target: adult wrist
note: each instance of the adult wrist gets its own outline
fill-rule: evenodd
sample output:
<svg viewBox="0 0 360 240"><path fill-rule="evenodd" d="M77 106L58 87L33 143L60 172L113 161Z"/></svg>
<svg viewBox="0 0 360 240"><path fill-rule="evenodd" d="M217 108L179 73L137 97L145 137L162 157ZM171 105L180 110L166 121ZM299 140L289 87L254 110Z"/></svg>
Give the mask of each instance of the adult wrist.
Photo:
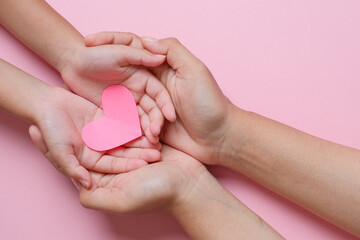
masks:
<svg viewBox="0 0 360 240"><path fill-rule="evenodd" d="M184 203L173 210L172 215L180 224L192 239L268 239L282 239L282 237L261 219L221 185L210 173L202 175L202 179L192 193Z"/></svg>
<svg viewBox="0 0 360 240"><path fill-rule="evenodd" d="M240 155L242 147L246 144L249 134L249 130L251 127L250 112L243 110L232 104L229 107L229 116L226 123L227 126L226 131L222 139L221 144L216 145L217 151L217 164L223 166L231 168L234 161L237 161Z"/></svg>

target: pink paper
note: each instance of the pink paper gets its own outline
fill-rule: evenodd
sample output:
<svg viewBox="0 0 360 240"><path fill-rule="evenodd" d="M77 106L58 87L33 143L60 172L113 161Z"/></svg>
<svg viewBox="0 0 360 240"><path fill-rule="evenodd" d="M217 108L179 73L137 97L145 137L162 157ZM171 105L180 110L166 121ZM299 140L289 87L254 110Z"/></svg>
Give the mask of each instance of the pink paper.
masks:
<svg viewBox="0 0 360 240"><path fill-rule="evenodd" d="M138 112L137 110L136 103L131 92L126 87L119 85L112 85L104 90L102 96L102 104L105 116L102 118L91 122L85 125L82 130L82 136L83 140L88 147L97 151L105 151L120 146L141 136L141 131Z"/></svg>

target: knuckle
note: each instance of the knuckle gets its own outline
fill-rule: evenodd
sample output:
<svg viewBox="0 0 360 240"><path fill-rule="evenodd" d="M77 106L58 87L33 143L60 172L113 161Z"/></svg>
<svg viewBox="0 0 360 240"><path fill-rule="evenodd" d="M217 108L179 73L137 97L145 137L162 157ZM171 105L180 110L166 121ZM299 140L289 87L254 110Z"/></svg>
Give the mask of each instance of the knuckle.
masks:
<svg viewBox="0 0 360 240"><path fill-rule="evenodd" d="M126 35L130 37L134 37L137 35L131 32L120 32L120 34Z"/></svg>
<svg viewBox="0 0 360 240"><path fill-rule="evenodd" d="M118 165L116 159L114 159L111 161L110 168L110 172L112 173L116 173L118 168Z"/></svg>
<svg viewBox="0 0 360 240"><path fill-rule="evenodd" d="M133 33L129 32L123 32L122 34L129 39L129 41L128 45L133 47L140 48L141 48L142 44L141 38L137 35Z"/></svg>
<svg viewBox="0 0 360 240"><path fill-rule="evenodd" d="M208 68L207 67L202 61L198 60L195 65L196 65L196 68L203 72L204 71L208 71Z"/></svg>
<svg viewBox="0 0 360 240"><path fill-rule="evenodd" d="M177 38L173 37L170 37L166 39L170 44L172 44L176 45L180 44L180 42Z"/></svg>
<svg viewBox="0 0 360 240"><path fill-rule="evenodd" d="M96 34L103 35L107 35L111 33L107 31L101 31Z"/></svg>

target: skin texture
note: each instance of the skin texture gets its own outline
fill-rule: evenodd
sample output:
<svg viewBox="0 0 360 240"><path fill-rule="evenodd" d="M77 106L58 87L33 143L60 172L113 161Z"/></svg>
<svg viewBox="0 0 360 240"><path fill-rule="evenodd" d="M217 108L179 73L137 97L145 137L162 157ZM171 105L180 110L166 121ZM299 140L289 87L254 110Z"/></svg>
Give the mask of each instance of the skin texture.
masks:
<svg viewBox="0 0 360 240"><path fill-rule="evenodd" d="M360 203L359 175L360 169L360 151L324 140L299 131L290 127L253 113L234 110L231 126L233 130L229 134L227 142L224 146L222 158L222 165L242 173L319 216L360 237L360 211L357 207Z"/></svg>
<svg viewBox="0 0 360 240"><path fill-rule="evenodd" d="M292 201L355 235L360 236L360 212L359 208L354 207L360 204L359 178L360 166L360 151L323 140L250 112L238 108L228 101L221 92L207 68L175 39L171 38L159 40L148 38L142 38L143 45L146 49L155 54L166 54L167 62L158 67L151 68L152 72L160 79L169 92L178 115L176 122L167 124L160 138L166 143L194 157L204 163L221 165L242 173ZM113 33L117 40L121 38L122 33ZM107 44L104 40L101 44Z"/></svg>
<svg viewBox="0 0 360 240"><path fill-rule="evenodd" d="M91 186L91 180L88 170L111 173L120 173L133 170L146 165L151 162L160 160L160 144L151 144L143 137L132 142L123 147L106 152L97 152L90 149L83 143L81 136L81 129L86 123L103 116L103 112L100 108L88 101L61 88L50 87L39 80L25 73L4 61L0 60L0 82L1 86L0 93L0 107L28 120L35 124L30 127L29 132L32 139L41 151L59 171L79 182L87 188Z"/></svg>
<svg viewBox="0 0 360 240"><path fill-rule="evenodd" d="M107 86L120 83L130 89L137 103L142 122L142 128L147 139L142 138L140 143L135 143L133 150L125 148L133 148L131 144L110 153L123 152L124 157L143 159L149 157L146 161L154 161L159 159L158 146L159 134L164 122L164 116L170 121L175 121L176 115L169 95L162 84L147 70L143 66L156 66L164 62L165 57L153 54L146 50L125 45L131 40L131 33L123 42L123 46L102 46L90 48L85 46L82 35L44 1L40 0L23 1L19 0L0 0L0 23L11 32L20 40L43 58L61 74L69 90L89 100L95 104L92 108L101 106L101 93ZM58 167L69 176L81 182L86 186L90 186L90 179L84 168L72 169L76 167L74 158L71 162L59 153L66 149L67 154L73 148L77 151L73 153L79 157L90 159L81 161L82 163L90 162L86 167L92 169L95 161L106 153L95 154L88 150L82 152L81 139L77 136L76 140L70 140L70 135L74 134L67 131L66 142L62 143L53 136L57 133L51 128L53 124L69 124L73 121L85 121L85 119L80 119L84 110L77 109L79 113L74 113L71 107L61 103L59 96L58 102L52 99L54 106L64 109L69 113L60 118L56 117L61 111L54 110L44 117L51 118L53 122L40 123L33 120L35 125L29 129L30 135L36 144L51 160ZM51 147L63 147L55 153L49 154L44 146L44 141ZM20 115L25 114L8 101L9 105L5 108ZM101 114L88 106L88 112L84 113L97 118ZM66 126L78 132L81 124L78 123ZM142 147L155 149L152 154L142 153ZM110 171L110 166L102 166L99 171ZM15 99L16 91L12 90L12 95ZM91 117L87 115L86 119L90 121ZM114 161L107 161L110 165ZM133 168L129 166L129 171Z"/></svg>
<svg viewBox="0 0 360 240"><path fill-rule="evenodd" d="M143 47L158 54L163 54L167 56L167 61L160 66L151 68L152 72L158 77L169 92L177 113L177 120L172 123L166 123L161 134L161 140L167 144L173 147L183 151L201 161L208 164L217 164L219 158L218 154L222 146L225 136L228 134L230 117L233 106L229 100L223 95L211 73L203 63L199 60L175 39L171 38L159 41L149 38L142 38ZM100 33L91 36L92 40L92 45L109 44L121 44L125 33Z"/></svg>
<svg viewBox="0 0 360 240"><path fill-rule="evenodd" d="M77 94L86 98L95 103L96 105L101 106L101 93L107 86L120 83L125 86L132 92L136 102L139 107L139 113L150 120L149 125L143 125L143 131L151 143L158 143L158 136L164 123L163 113L167 119L171 121L175 120L175 112L169 94L159 80L154 77L148 70L143 67L135 66L140 64L150 66L160 64L165 60L164 56L152 55L148 52L144 50L124 45L114 48L114 45L90 48L88 47L78 49L73 56L68 58L65 62L65 66L61 70L62 77L70 89ZM124 42L124 44L130 44L130 35L129 40Z"/></svg>
<svg viewBox="0 0 360 240"><path fill-rule="evenodd" d="M81 203L87 207L124 214L154 210L160 210L170 213L182 226L192 239L282 239L282 237L224 188L217 181L200 162L186 154L165 145L162 150L162 162L155 163L127 173L119 174L108 174L90 173L94 184L90 190L80 188L80 195Z"/></svg>
<svg viewBox="0 0 360 240"><path fill-rule="evenodd" d="M95 104L91 106L69 96L57 89L51 91L54 96L50 109L57 108L53 115L62 114L62 118L57 119L51 114L41 113L41 101L34 100L44 98L49 91L37 84L24 81L13 84L4 84L4 92L0 94L2 107L25 118L33 120L36 125L30 128L30 134L40 149L68 175L83 183L85 187L90 187L89 176L85 168L79 165L79 158L85 154L76 135L81 123L88 119L94 119L102 113L97 110L102 90L108 85L121 82L130 89L139 104L139 111L142 116L143 129L149 141L156 144L165 117L170 121L175 121L175 116L170 97L178 115L177 121L165 125L161 137L165 142L196 158L203 163L222 165L243 173L269 188L341 227L359 236L360 210L353 206L358 206L360 197L358 173L360 169L360 155L359 151L322 140L249 112L234 107L221 92L208 69L175 39L156 40L144 38L142 44L144 48L131 46L133 38L117 35L112 42L98 42L96 38L91 48L89 42L85 47L83 38L72 26L43 1L1 0L0 23L57 69L70 89L79 95L85 97ZM202 204L207 202L200 193L187 205L185 200L171 211L193 237L204 236L213 230L205 227L195 230L188 225L190 219L200 218L196 221L202 223L209 217L204 214L194 214L191 208L200 199ZM226 212L220 205L209 203L208 207L229 217L235 212L233 223L241 220L241 216L246 216L247 221L252 222L250 214L241 215L245 210ZM18 83L34 91L26 96L29 104L27 110L21 105L19 95L13 94L7 99L5 93L19 91ZM73 114L78 108L61 103L60 99L77 102L90 116ZM20 79L18 70L7 72L5 66L2 70L2 79ZM53 134L54 124L61 124L68 123L70 127L70 132ZM42 122L31 115L31 109L44 119L49 121ZM205 190L205 185L198 185L209 196L212 190ZM160 203L164 193L160 192L157 199ZM53 136L61 136L61 141L54 141ZM88 168L101 166L92 162ZM117 204L107 204L116 211ZM211 216L208 221L216 221L216 216ZM166 64L160 55L167 56ZM242 209L241 204L236 200L238 209ZM233 230L236 226L228 224L229 229ZM159 84L154 75L161 80L163 85ZM82 202L85 206L89 200L85 198ZM178 196L169 190L171 196ZM263 229L256 223L257 229ZM112 202L121 197L116 196ZM115 184L117 189L122 185ZM88 206L96 208L96 204ZM96 182L101 181L93 177Z"/></svg>
<svg viewBox="0 0 360 240"><path fill-rule="evenodd" d="M174 121L176 117L170 96L164 87L144 66L156 66L164 62L165 56L155 55L144 49L128 46L131 42L131 34L123 38L123 45L111 45L94 47L90 48L85 46L83 36L61 16L44 1L40 0L1 0L0 23L31 49L43 58L58 71L69 89L78 95L83 97L101 108L101 93L108 86L114 84L122 84L130 90L139 106L140 114L149 120L149 124L142 128L150 143L158 143L158 136L164 122L164 117L170 121Z"/></svg>

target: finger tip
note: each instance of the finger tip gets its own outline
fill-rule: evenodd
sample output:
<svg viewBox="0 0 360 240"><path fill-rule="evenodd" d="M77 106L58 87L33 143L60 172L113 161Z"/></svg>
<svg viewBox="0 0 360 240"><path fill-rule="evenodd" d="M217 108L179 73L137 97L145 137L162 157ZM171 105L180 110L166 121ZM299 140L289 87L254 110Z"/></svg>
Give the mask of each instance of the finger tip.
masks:
<svg viewBox="0 0 360 240"><path fill-rule="evenodd" d="M152 37L144 36L142 37L141 38L142 43L144 47L144 48L155 54L156 54L158 50L158 46L157 46L160 41L159 40Z"/></svg>
<svg viewBox="0 0 360 240"><path fill-rule="evenodd" d="M160 150L154 149L151 149L147 150L147 151L145 155L143 155L144 160L148 163L157 162L161 160L161 154Z"/></svg>
<svg viewBox="0 0 360 240"><path fill-rule="evenodd" d="M151 125L150 128L146 131L145 135L148 140L151 144L156 144L160 141L159 140L158 134L153 134L153 131Z"/></svg>
<svg viewBox="0 0 360 240"><path fill-rule="evenodd" d="M154 54L154 55L159 62L162 63L165 61L166 57L166 55L158 54Z"/></svg>
<svg viewBox="0 0 360 240"><path fill-rule="evenodd" d="M170 114L169 115L167 118L167 120L171 122L175 122L176 120L176 116L175 112L173 112Z"/></svg>
<svg viewBox="0 0 360 240"><path fill-rule="evenodd" d="M157 138L161 131L161 125L160 127L157 123L156 126L154 123L151 127L151 133L153 137Z"/></svg>
<svg viewBox="0 0 360 240"><path fill-rule="evenodd" d="M155 38L147 36L143 36L140 38L144 41L143 42L151 43L155 43L159 42L159 40Z"/></svg>
<svg viewBox="0 0 360 240"><path fill-rule="evenodd" d="M90 34L84 37L84 42L86 46L91 46L93 42L94 38L94 34Z"/></svg>
<svg viewBox="0 0 360 240"><path fill-rule="evenodd" d="M144 161L146 160L139 159L137 161L136 159L133 163L132 169L131 167L130 171L138 169L147 165L148 165L148 162Z"/></svg>
<svg viewBox="0 0 360 240"><path fill-rule="evenodd" d="M91 183L91 178L90 174L88 170L81 166L82 167L78 168L78 177L74 179L79 182L84 188L89 189L90 189L92 184Z"/></svg>
<svg viewBox="0 0 360 240"><path fill-rule="evenodd" d="M159 150L157 151L161 151L162 147L162 145L160 141L158 143L154 145L154 149Z"/></svg>
<svg viewBox="0 0 360 240"><path fill-rule="evenodd" d="M88 180L83 179L79 179L79 182L84 188L89 189L91 188L91 180L90 179Z"/></svg>
<svg viewBox="0 0 360 240"><path fill-rule="evenodd" d="M152 67L156 67L164 63L166 58L166 56L164 55L159 54L154 54L152 52L150 56L149 54L149 58L145 59L143 63L145 66Z"/></svg>
<svg viewBox="0 0 360 240"><path fill-rule="evenodd" d="M149 138L149 142L153 144L157 144L159 141L159 137L157 136L152 136L150 140Z"/></svg>
<svg viewBox="0 0 360 240"><path fill-rule="evenodd" d="M80 183L76 180L72 178L71 179L71 180L73 184L77 190L80 190Z"/></svg>
<svg viewBox="0 0 360 240"><path fill-rule="evenodd" d="M175 109L172 103L167 103L166 106L165 105L163 109L162 107L162 111L165 117L168 121L173 122L176 120L176 114Z"/></svg>
<svg viewBox="0 0 360 240"><path fill-rule="evenodd" d="M154 150L153 157L153 161L160 161L161 159L161 152L160 151L156 151L156 153Z"/></svg>
<svg viewBox="0 0 360 240"><path fill-rule="evenodd" d="M153 136L154 140L153 139L153 144L155 144L159 143L159 138L160 137L156 136L157 137Z"/></svg>

